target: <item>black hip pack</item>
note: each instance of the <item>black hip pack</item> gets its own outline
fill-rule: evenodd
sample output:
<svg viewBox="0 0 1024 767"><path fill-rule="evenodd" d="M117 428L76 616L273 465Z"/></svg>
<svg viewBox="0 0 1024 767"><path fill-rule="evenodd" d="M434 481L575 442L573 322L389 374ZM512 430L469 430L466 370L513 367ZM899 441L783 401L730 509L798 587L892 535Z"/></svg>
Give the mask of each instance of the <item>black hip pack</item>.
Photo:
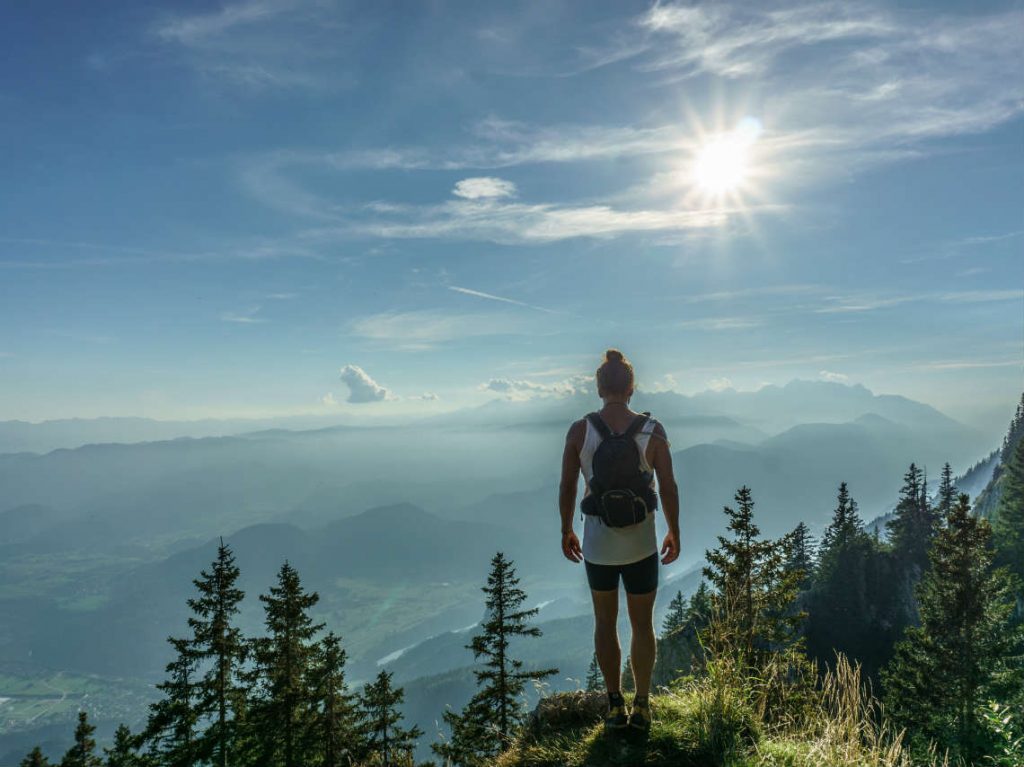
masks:
<svg viewBox="0 0 1024 767"><path fill-rule="evenodd" d="M589 493L581 502L581 511L585 514L599 517L608 527L626 527L640 523L657 508L657 497L651 485L653 477L651 473L642 470L640 452L635 437L650 419L650 412L637 415L623 433L613 433L597 412L586 415L588 420L601 437L601 441L594 453L592 465L592 476L588 484Z"/></svg>

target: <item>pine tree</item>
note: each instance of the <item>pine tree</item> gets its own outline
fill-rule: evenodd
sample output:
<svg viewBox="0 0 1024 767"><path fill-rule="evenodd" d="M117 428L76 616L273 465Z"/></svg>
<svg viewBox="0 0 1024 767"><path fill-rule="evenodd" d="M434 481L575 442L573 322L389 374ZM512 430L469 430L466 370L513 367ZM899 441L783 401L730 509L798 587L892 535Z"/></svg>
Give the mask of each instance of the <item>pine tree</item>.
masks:
<svg viewBox="0 0 1024 767"><path fill-rule="evenodd" d="M630 656L628 654L623 661L623 666L620 678L620 685L622 692L635 692L635 683Z"/></svg>
<svg viewBox="0 0 1024 767"><path fill-rule="evenodd" d="M527 621L538 613L537 609L521 609L528 595L519 587L513 563L499 551L492 559L488 583L482 590L486 596L486 617L481 626L482 632L474 637L467 648L472 650L476 660L483 659L483 667L474 669L478 690L467 709L461 714L446 712L445 719L451 727L453 737L446 743L435 746L435 751L442 757L454 759L456 755L481 759L495 755L507 747L524 716L520 699L528 681L540 680L557 673L556 669L524 670L522 661L511 657L508 652L510 640L515 637L538 637L541 633L539 628L527 625ZM476 742L457 741L457 733L480 738ZM456 723L456 717L474 716L474 722Z"/></svg>
<svg viewBox="0 0 1024 767"><path fill-rule="evenodd" d="M841 482L839 488L837 496L837 503L832 519L823 536L820 555L824 556L826 552L839 550L863 532L863 522L860 518L856 502L851 496L846 482Z"/></svg>
<svg viewBox="0 0 1024 767"><path fill-rule="evenodd" d="M163 697L151 705L146 727L142 734L143 741L149 744L149 755L162 767L193 767L196 763L195 731L197 719L196 706L196 675L197 659L189 640L169 638L169 642L176 652L176 657L166 665L166 679L155 686L163 693Z"/></svg>
<svg viewBox="0 0 1024 767"><path fill-rule="evenodd" d="M251 725L258 734L262 764L286 767L305 767L309 762L313 736L312 725L314 703L308 682L316 647L312 639L323 628L323 624L315 624L308 611L319 602L319 594L305 592L298 572L286 561L279 570L276 584L258 598L264 604L266 636L255 640L253 649L260 686L258 698L252 703Z"/></svg>
<svg viewBox="0 0 1024 767"><path fill-rule="evenodd" d="M930 551L931 567L917 587L922 625L908 629L883 677L889 714L897 725L908 727L919 746L931 741L970 762L985 755L985 735L980 718L980 705L985 699L1005 700L1008 669L1022 650L1021 637L1012 626L1010 579L1004 571L991 570L992 554L989 548L991 530L988 522L972 515L968 496L962 494Z"/></svg>
<svg viewBox="0 0 1024 767"><path fill-rule="evenodd" d="M904 482L895 512L895 516L887 525L894 554L898 562L903 564L912 582L916 582L928 567L928 552L937 527L937 519L928 502L926 488L926 481L921 470L913 462L904 476Z"/></svg>
<svg viewBox="0 0 1024 767"><path fill-rule="evenodd" d="M246 645L240 630L233 623L245 594L236 584L240 573L233 553L221 538L216 557L209 570L202 571L199 579L193 581L199 595L189 599L188 604L193 613L188 623L194 634L193 649L198 660L208 666L196 689L196 707L198 716L211 722L208 728L196 739L199 756L219 767L228 767L234 735L233 709L239 704L245 693L238 680L239 669L245 661Z"/></svg>
<svg viewBox="0 0 1024 767"><path fill-rule="evenodd" d="M596 652L593 652L592 658L585 681L585 690L589 692L602 690L604 686L604 680L598 662Z"/></svg>
<svg viewBox="0 0 1024 767"><path fill-rule="evenodd" d="M416 725L408 730L401 727L402 716L400 708L404 698L404 690L400 687L392 687L392 673L381 670L374 682L365 686L359 698L359 705L363 716L364 728L363 734L368 752L375 758L382 767L393 767L396 763L396 757L408 757L413 750L416 742L423 733Z"/></svg>
<svg viewBox="0 0 1024 767"><path fill-rule="evenodd" d="M51 763L49 761L43 754L40 747L36 746L25 758L20 762L19 767L50 767Z"/></svg>
<svg viewBox="0 0 1024 767"><path fill-rule="evenodd" d="M712 601L720 637L729 637L729 645L740 661L751 666L760 666L770 653L795 646L799 641L797 630L804 616L792 610L798 591L798 575L784 570L785 542L763 539L753 519L754 502L749 487L743 486L736 494L737 509L724 506L731 538L719 536L719 548L705 552L707 564L703 572L716 591Z"/></svg>
<svg viewBox="0 0 1024 767"><path fill-rule="evenodd" d="M142 761L136 752L135 740L132 735L129 728L122 723L115 732L114 741L111 747L104 749L106 760L106 767L142 767Z"/></svg>
<svg viewBox="0 0 1024 767"><path fill-rule="evenodd" d="M686 624L687 612L687 603L681 591L678 589L676 594L670 602L665 618L662 625L662 637L670 636L682 630Z"/></svg>
<svg viewBox="0 0 1024 767"><path fill-rule="evenodd" d="M94 737L95 727L89 723L86 711L79 711L77 724L74 734L74 745L66 752L59 767L102 767L103 761L95 754L96 744Z"/></svg>
<svg viewBox="0 0 1024 767"><path fill-rule="evenodd" d="M945 520L956 506L958 493L954 480L951 466L947 461L943 466L938 493L938 502L935 507L935 514L940 522Z"/></svg>
<svg viewBox="0 0 1024 767"><path fill-rule="evenodd" d="M994 521L994 531L993 540L995 548L997 565L1006 567L1024 583L1024 439L1020 439L1004 465L1003 471L1001 496Z"/></svg>
<svg viewBox="0 0 1024 767"><path fill-rule="evenodd" d="M784 568L786 572L796 574L799 589L804 590L808 588L813 578L816 567L815 552L816 544L806 524L801 521L795 529L784 538L785 559Z"/></svg>
<svg viewBox="0 0 1024 767"><path fill-rule="evenodd" d="M319 643L311 666L310 683L314 706L312 727L314 748L322 767L340 767L362 752L354 705L345 680L346 651L342 648L340 638L331 631Z"/></svg>
<svg viewBox="0 0 1024 767"><path fill-rule="evenodd" d="M654 685L665 685L685 674L693 673L703 667L704 651L700 636L707 626L711 615L711 595L706 583L703 579L689 601L684 601L681 591L674 597L662 625L662 633L658 641L653 679Z"/></svg>

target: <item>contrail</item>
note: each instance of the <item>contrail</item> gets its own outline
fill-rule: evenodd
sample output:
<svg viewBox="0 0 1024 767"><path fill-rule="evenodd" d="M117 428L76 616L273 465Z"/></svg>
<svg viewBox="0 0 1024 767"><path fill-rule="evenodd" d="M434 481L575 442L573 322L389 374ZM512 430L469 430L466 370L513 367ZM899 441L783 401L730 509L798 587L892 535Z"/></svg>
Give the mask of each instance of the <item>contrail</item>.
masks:
<svg viewBox="0 0 1024 767"><path fill-rule="evenodd" d="M513 299L499 296L467 288L456 286L448 286L449 290L468 295L495 301L506 303L536 310L548 313L559 314L563 313L554 310Z"/></svg>

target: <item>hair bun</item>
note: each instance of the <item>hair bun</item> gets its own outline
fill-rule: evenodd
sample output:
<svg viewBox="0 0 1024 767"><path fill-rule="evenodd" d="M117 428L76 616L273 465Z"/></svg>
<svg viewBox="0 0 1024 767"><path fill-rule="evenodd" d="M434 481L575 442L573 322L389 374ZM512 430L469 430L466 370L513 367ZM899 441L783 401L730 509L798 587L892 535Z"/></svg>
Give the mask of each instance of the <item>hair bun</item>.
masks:
<svg viewBox="0 0 1024 767"><path fill-rule="evenodd" d="M608 362L624 362L624 356L619 350L615 349L608 349L605 353L605 360Z"/></svg>

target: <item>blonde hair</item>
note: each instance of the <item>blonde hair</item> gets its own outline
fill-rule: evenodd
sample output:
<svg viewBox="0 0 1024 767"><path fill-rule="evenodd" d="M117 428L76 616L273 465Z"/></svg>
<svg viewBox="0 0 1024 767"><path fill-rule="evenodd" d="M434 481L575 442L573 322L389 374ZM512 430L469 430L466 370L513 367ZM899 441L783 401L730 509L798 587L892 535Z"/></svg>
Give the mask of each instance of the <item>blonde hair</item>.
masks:
<svg viewBox="0 0 1024 767"><path fill-rule="evenodd" d="M619 350L613 348L606 351L601 365L596 369L596 381L599 396L614 395L626 395L633 389L635 380L633 366Z"/></svg>

